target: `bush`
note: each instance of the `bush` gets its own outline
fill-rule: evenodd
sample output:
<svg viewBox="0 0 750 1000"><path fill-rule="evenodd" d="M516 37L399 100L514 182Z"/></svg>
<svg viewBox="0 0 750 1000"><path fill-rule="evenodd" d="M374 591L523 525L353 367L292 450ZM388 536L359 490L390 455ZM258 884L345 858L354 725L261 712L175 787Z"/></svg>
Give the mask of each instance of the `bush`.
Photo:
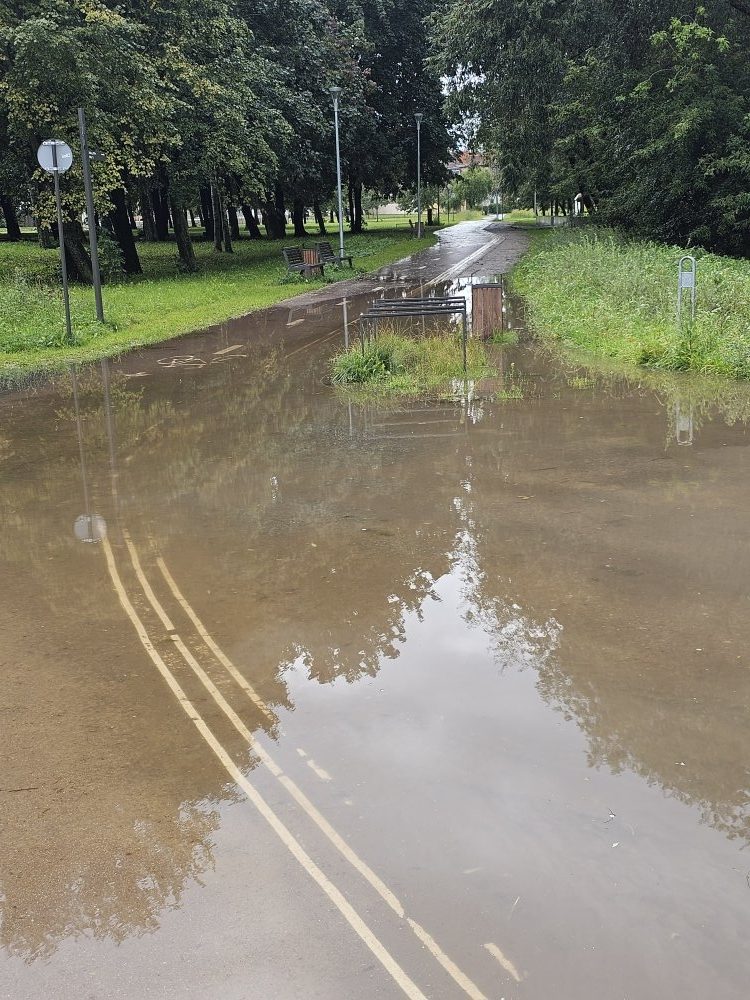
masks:
<svg viewBox="0 0 750 1000"><path fill-rule="evenodd" d="M332 366L332 381L336 384L362 384L380 381L393 371L393 359L388 347L371 341L363 351L355 347L349 351L334 358Z"/></svg>
<svg viewBox="0 0 750 1000"><path fill-rule="evenodd" d="M100 270L104 283L110 283L119 279L123 276L123 266L122 255L119 245L108 231L103 229L98 233L98 251Z"/></svg>

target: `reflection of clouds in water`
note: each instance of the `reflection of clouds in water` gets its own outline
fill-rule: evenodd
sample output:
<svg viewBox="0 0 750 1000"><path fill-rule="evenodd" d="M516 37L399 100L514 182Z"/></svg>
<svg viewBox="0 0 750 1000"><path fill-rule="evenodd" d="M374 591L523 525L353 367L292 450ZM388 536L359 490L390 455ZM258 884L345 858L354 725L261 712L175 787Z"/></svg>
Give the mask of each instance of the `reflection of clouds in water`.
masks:
<svg viewBox="0 0 750 1000"><path fill-rule="evenodd" d="M487 552L480 552L482 537L472 516L473 495L468 481L452 504L465 526L455 537L452 553L454 572L460 580L463 618L470 626L480 628L489 639L489 650L501 668L534 669L537 675L536 687L542 699L567 720L574 722L586 738L588 763L593 767L605 767L614 774L631 771L698 811L702 822L724 833L730 839L750 840L750 776L729 734L720 771L721 791L717 794L717 766L708 753L702 768L679 767L679 747L686 738L693 740L701 728L701 713L694 708L698 698L687 699L683 722L665 717L658 708L661 696L658 685L652 696L652 711L645 711L636 688L635 705L628 698L628 681L623 675L624 692L601 658L581 660L585 667L561 653L564 626L552 616L535 621L513 600L493 595L503 566L491 567L496 576L486 573ZM703 750L717 741L717 735L706 728ZM700 684L685 671L681 676L683 684ZM670 693L672 713L677 711L677 704ZM568 632L569 643L580 638Z"/></svg>
<svg viewBox="0 0 750 1000"><path fill-rule="evenodd" d="M681 748L693 740L694 717L685 716L682 725L644 711L641 721L618 709L617 699L598 676L592 676L585 684L581 679L566 673L563 665L553 660L541 664L537 689L545 701L568 721L574 721L588 741L587 758L592 768L607 768L613 775L631 771L686 805L697 808L701 822L720 831L730 840L738 839L750 842L750 771L744 769L744 777L737 772L743 769L739 759L727 765L722 761L723 787L717 792L715 766L710 760L703 760L701 767L687 766L680 761ZM705 752L712 735L706 732Z"/></svg>
<svg viewBox="0 0 750 1000"><path fill-rule="evenodd" d="M563 625L551 617L542 622L535 622L524 614L519 604L491 596L487 574L480 566L475 524L470 515L470 499L458 496L454 499L453 506L466 527L456 535L452 555L454 570L461 582L464 620L471 626L480 628L489 640L489 650L502 669L511 664L517 668L541 667L557 650ZM465 481L462 486L467 494L471 494L471 484Z"/></svg>
<svg viewBox="0 0 750 1000"><path fill-rule="evenodd" d="M424 569L417 569L404 579L396 589L364 607L350 608L343 613L341 626L316 644L296 641L287 648L280 663L280 672L303 669L308 679L327 685L340 677L352 684L365 676L376 677L384 660L397 659L408 637L408 617L412 615L421 623L427 601L439 602L444 599L439 592L440 580ZM562 626L553 617L538 623L524 614L519 604L490 595L487 574L480 569L474 523L469 516L469 496L472 490L472 483L467 480L461 484L467 496L454 499L452 506L466 527L456 534L450 552L444 552L448 574L459 582L460 612L468 626L482 630L488 639L488 649L494 660L503 667L511 664L518 668L530 666L539 668L557 649ZM351 638L346 644L340 640L347 635Z"/></svg>

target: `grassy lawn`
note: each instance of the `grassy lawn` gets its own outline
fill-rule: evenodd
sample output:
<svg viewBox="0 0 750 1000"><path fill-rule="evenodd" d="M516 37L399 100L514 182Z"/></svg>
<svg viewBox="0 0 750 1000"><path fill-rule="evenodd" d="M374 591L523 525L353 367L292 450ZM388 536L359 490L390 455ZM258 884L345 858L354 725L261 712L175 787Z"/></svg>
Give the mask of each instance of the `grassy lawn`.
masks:
<svg viewBox="0 0 750 1000"><path fill-rule="evenodd" d="M138 346L157 342L266 307L304 291L353 275L349 268L326 271L326 280L287 280L280 247L295 241L290 237L280 242L237 240L234 255L216 254L209 243L195 242L200 273L181 275L174 243L138 243L145 275L104 286L105 325L98 324L93 317L93 294L90 288L75 286L70 290L75 345L65 345L62 297L59 287L59 259L57 250L41 250L33 237L17 244L0 241L0 374L8 376L116 354ZM407 219L370 222L364 235L346 237L346 252L354 255L356 270L369 273L436 242L433 234L416 241L411 235ZM337 233L330 227L329 239L335 244ZM316 237L312 234L306 241L310 246Z"/></svg>
<svg viewBox="0 0 750 1000"><path fill-rule="evenodd" d="M745 379L750 378L750 261L723 257L696 250L692 251L698 259L697 321L679 326L676 319L677 265L686 249L627 240L608 230L584 229L533 232L531 251L512 272L512 287L526 299L531 328L543 337L619 362L660 370L687 371Z"/></svg>

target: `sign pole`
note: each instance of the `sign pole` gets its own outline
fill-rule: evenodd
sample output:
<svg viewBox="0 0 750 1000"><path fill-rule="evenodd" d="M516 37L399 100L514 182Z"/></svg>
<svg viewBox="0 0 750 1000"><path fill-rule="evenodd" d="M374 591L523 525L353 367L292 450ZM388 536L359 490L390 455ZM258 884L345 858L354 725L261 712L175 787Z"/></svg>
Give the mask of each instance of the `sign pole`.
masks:
<svg viewBox="0 0 750 1000"><path fill-rule="evenodd" d="M690 295L690 321L694 322L696 314L697 268L697 261L695 257L690 255L685 255L680 260L678 266L678 287L677 312L678 324L682 324L683 308L683 292L688 289ZM689 270L685 270L685 265L689 265Z"/></svg>
<svg viewBox="0 0 750 1000"><path fill-rule="evenodd" d="M101 279L98 251L98 242L90 163L90 156L88 146L84 109L79 107L78 111L83 173L86 199L89 239L96 312L98 322L104 322L104 316L102 296Z"/></svg>
<svg viewBox="0 0 750 1000"><path fill-rule="evenodd" d="M57 145L52 145L52 161L57 214L60 253L63 293L66 325L66 343L73 343L73 339L68 286L67 266L66 262L63 219L60 190Z"/></svg>

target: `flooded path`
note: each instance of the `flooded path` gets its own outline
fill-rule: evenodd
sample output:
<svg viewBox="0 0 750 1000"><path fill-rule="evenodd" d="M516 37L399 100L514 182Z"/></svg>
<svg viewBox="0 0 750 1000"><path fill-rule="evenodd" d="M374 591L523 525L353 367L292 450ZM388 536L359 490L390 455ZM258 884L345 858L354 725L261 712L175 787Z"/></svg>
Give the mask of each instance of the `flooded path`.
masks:
<svg viewBox="0 0 750 1000"><path fill-rule="evenodd" d="M662 1000L666 997L746 1000L750 968L750 657L748 652L750 443L747 392L731 385L717 402L701 383L591 375L528 342L498 352L503 378L450 401L349 404L327 385L327 361L374 295L430 287L460 291L467 276L500 273L523 247L520 235L466 223L445 233L441 246L395 269L381 282L356 282L313 296L0 399L0 631L2 763L0 782L0 996L4 1000L144 998L274 1000L424 997L500 1000Z"/></svg>

